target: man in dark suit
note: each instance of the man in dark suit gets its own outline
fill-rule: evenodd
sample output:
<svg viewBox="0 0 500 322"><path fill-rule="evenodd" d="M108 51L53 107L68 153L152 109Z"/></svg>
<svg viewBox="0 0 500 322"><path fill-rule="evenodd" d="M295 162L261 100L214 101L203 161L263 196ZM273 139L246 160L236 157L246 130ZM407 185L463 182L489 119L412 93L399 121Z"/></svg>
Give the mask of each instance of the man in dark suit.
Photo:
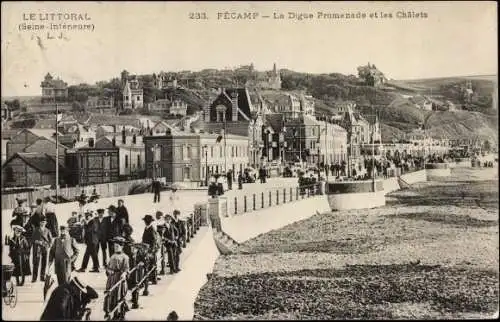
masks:
<svg viewBox="0 0 500 322"><path fill-rule="evenodd" d="M105 267L107 262L107 258L106 254L107 248L107 221L104 217L104 214L105 210L101 208L96 210L98 215L94 220L98 223L98 229L99 243L102 254L102 259L103 267ZM97 251L98 253L98 248Z"/></svg>
<svg viewBox="0 0 500 322"><path fill-rule="evenodd" d="M160 202L160 193L161 185L159 180L155 178L153 181L152 186L152 190L154 194L154 203L159 202Z"/></svg>
<svg viewBox="0 0 500 322"><path fill-rule="evenodd" d="M90 256L92 258L93 268L91 272L99 272L98 250L99 248L99 223L97 218L92 218L92 214L89 213L86 217L86 222L84 228L84 237L86 248L81 267L77 272L85 272L89 261Z"/></svg>
<svg viewBox="0 0 500 322"><path fill-rule="evenodd" d="M170 274L173 274L179 271L177 269L178 267L178 240L179 234L175 226L172 222L173 218L169 215L165 215L165 226L163 236L163 238L168 258L168 263L170 270Z"/></svg>
<svg viewBox="0 0 500 322"><path fill-rule="evenodd" d="M105 218L107 231L106 235L107 245L110 257L114 254L114 246L113 238L117 237L122 236L122 232L123 222L117 219L117 211L115 206L112 205L108 207L108 211L109 215Z"/></svg>
<svg viewBox="0 0 500 322"><path fill-rule="evenodd" d="M158 249L157 245L158 238L157 233L153 225L154 218L150 215L146 215L143 219L146 225L142 237L142 242L149 246L148 251L152 260L150 264L155 265L157 262L156 254ZM157 275L155 270L150 277L151 282L153 285L157 284Z"/></svg>
<svg viewBox="0 0 500 322"><path fill-rule="evenodd" d="M129 216L127 208L124 206L124 202L123 199L119 199L118 201L117 214L117 219L119 219L123 221L124 223L128 224L129 222Z"/></svg>

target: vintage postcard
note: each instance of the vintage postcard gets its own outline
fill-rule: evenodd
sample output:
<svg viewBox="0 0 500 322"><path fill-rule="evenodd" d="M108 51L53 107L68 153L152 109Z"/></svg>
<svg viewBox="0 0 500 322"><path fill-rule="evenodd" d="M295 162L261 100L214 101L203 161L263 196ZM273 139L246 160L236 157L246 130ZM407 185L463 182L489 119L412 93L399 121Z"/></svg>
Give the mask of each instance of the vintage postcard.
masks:
<svg viewBox="0 0 500 322"><path fill-rule="evenodd" d="M2 318L6 320L130 320L477 319L499 317L498 172L498 43L496 2L450 1L269 2L265 1L211 2L3 1L1 15L1 92Z"/></svg>

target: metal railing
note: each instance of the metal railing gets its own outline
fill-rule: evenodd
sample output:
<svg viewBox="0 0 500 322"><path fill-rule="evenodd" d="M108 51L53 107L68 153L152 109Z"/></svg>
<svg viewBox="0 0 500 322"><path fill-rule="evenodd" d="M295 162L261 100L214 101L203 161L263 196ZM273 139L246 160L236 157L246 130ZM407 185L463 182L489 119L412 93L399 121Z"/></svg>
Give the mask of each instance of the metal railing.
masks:
<svg viewBox="0 0 500 322"><path fill-rule="evenodd" d="M155 262L147 272L143 273L146 268L144 262L141 261L127 272L127 276L122 277L114 284L110 288L104 292L104 303L103 307L105 315L104 319L108 321L111 320L123 320L126 312L125 307L126 303L126 299L128 292L132 293L134 299L134 295L138 301L138 291L144 287L145 291L142 296L148 295L147 289L149 284L149 280L158 267ZM190 224L186 224L186 230L185 241L188 243L194 236L201 226L201 215L193 213L190 217ZM128 280L132 274L134 274L135 284L131 289L128 289ZM166 259L163 251L161 257L161 261L164 263ZM117 300L112 301L113 297Z"/></svg>
<svg viewBox="0 0 500 322"><path fill-rule="evenodd" d="M249 195L238 196L231 199L232 203L230 207L232 214L236 215L262 209L285 204L318 195L320 192L320 186L319 182L314 184L303 185L298 187L278 188L271 191L256 193Z"/></svg>

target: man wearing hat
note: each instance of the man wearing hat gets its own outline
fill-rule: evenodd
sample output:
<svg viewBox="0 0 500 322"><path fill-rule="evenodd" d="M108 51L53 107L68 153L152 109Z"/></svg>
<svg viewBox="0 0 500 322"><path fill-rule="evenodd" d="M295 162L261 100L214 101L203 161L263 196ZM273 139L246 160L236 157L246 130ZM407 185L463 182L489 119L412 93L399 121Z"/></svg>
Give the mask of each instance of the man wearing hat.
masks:
<svg viewBox="0 0 500 322"><path fill-rule="evenodd" d="M25 276L31 274L29 259L29 244L25 237L22 235L25 231L24 228L18 225L13 225L12 227L14 235L6 241L9 247L9 256L14 266L13 276L15 276L17 285L21 286L24 285L25 280Z"/></svg>
<svg viewBox="0 0 500 322"><path fill-rule="evenodd" d="M173 274L177 272L178 263L176 261L177 256L176 255L177 251L178 237L178 232L176 228L172 223L173 218L169 215L165 215L165 226L163 238L166 251L167 252L168 262L170 270L170 274Z"/></svg>
<svg viewBox="0 0 500 322"><path fill-rule="evenodd" d="M58 280L58 284L61 285L69 282L71 275L72 267L78 256L78 250L75 239L70 236L67 230L67 226L60 226L60 236L56 237L52 246L49 253L49 267L54 262L54 269Z"/></svg>
<svg viewBox="0 0 500 322"><path fill-rule="evenodd" d="M107 244L110 257L113 255L114 249L112 239L122 235L123 222L117 219L117 211L115 205L109 205L108 210L109 216L104 219L106 223L107 234Z"/></svg>
<svg viewBox="0 0 500 322"><path fill-rule="evenodd" d="M153 223L154 219L151 215L147 214L141 219L145 222L146 226L143 233L142 238L142 243L148 244L149 248L149 252L153 258L152 264L157 262L157 258L156 254L158 250L157 243L158 238L157 233L154 228ZM157 275L155 270L151 276L151 280L152 284L157 284Z"/></svg>
<svg viewBox="0 0 500 322"><path fill-rule="evenodd" d="M119 199L118 201L117 214L117 218L128 224L129 222L129 216L127 208L125 207L123 199Z"/></svg>
<svg viewBox="0 0 500 322"><path fill-rule="evenodd" d="M84 239L86 246L86 248L81 267L77 272L85 272L89 261L90 256L92 258L93 268L91 272L99 272L98 250L99 248L99 223L97 218L92 218L92 214L88 213L84 227Z"/></svg>
<svg viewBox="0 0 500 322"><path fill-rule="evenodd" d="M34 228L32 237L33 251L33 268L32 283L36 282L38 274L39 264L40 266L40 259L41 261L40 281L45 281L47 258L48 251L51 245L52 241L52 236L50 232L46 227L46 220L42 219L40 222L40 226Z"/></svg>

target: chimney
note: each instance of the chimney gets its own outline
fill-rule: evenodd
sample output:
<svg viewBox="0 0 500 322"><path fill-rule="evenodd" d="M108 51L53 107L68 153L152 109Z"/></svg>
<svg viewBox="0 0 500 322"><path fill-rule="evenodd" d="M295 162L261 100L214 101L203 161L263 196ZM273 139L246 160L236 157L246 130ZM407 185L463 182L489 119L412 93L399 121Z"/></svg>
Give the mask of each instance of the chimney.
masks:
<svg viewBox="0 0 500 322"><path fill-rule="evenodd" d="M93 138L89 138L89 147L93 148L94 146L94 139Z"/></svg>
<svg viewBox="0 0 500 322"><path fill-rule="evenodd" d="M112 144L114 148L116 145L116 137L114 136L112 140Z"/></svg>
<svg viewBox="0 0 500 322"><path fill-rule="evenodd" d="M236 91L231 95L232 113L232 121L237 121L238 117L238 92Z"/></svg>
<svg viewBox="0 0 500 322"><path fill-rule="evenodd" d="M136 134L133 134L132 140L132 144L136 144Z"/></svg>
<svg viewBox="0 0 500 322"><path fill-rule="evenodd" d="M122 132L122 144L126 144L126 134L125 127L123 127Z"/></svg>

